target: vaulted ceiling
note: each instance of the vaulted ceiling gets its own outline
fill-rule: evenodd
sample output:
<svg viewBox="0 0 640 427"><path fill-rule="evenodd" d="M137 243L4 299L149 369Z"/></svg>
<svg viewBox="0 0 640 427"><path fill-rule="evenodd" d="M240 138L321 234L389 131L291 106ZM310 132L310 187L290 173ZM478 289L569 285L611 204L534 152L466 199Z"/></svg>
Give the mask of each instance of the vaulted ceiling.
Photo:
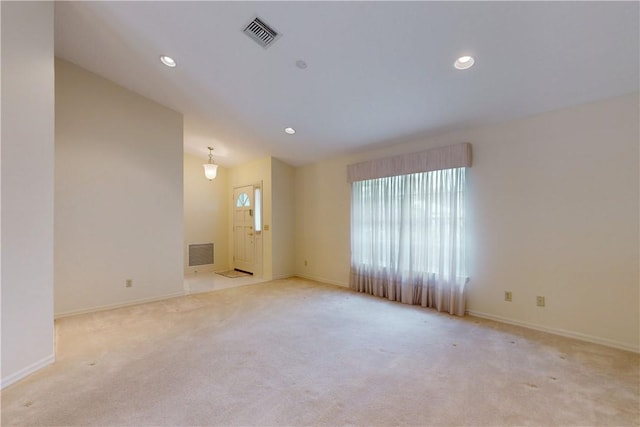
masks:
<svg viewBox="0 0 640 427"><path fill-rule="evenodd" d="M55 54L185 115L185 151L207 157L207 146L215 146L216 162L230 166L270 154L296 166L373 146L467 127L489 124L639 90L639 4L635 2L272 2L57 2L55 20ZM281 34L266 50L241 31L257 15ZM461 55L475 56L476 65L465 71L456 70L452 64ZM169 55L177 61L177 68L168 68L159 61L160 55ZM284 134L284 127L296 128L295 136ZM295 65L300 59L308 65L303 69Z"/></svg>

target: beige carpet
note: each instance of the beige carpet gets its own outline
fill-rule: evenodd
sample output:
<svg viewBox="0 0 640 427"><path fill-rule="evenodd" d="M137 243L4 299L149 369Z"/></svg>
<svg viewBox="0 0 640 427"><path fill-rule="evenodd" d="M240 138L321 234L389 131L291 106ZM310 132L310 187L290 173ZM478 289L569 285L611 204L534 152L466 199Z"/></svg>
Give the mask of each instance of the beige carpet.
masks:
<svg viewBox="0 0 640 427"><path fill-rule="evenodd" d="M290 279L176 298L170 300L57 320L57 363L2 392L2 425L129 425L468 425L477 426L502 425L639 425L639 355L471 317L457 318L425 308L408 306L301 279Z"/></svg>

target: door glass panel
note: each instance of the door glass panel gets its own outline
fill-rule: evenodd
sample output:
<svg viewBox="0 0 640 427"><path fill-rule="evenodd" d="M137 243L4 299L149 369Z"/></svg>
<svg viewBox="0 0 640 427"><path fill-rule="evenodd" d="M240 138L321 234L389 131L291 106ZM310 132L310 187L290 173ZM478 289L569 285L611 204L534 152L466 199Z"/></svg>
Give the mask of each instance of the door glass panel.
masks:
<svg viewBox="0 0 640 427"><path fill-rule="evenodd" d="M250 201L249 196L245 193L241 193L238 197L236 201L236 206L239 207L250 207Z"/></svg>
<svg viewBox="0 0 640 427"><path fill-rule="evenodd" d="M254 190L254 202L255 208L254 223L254 227L257 233L262 230L261 219L261 190L258 186Z"/></svg>

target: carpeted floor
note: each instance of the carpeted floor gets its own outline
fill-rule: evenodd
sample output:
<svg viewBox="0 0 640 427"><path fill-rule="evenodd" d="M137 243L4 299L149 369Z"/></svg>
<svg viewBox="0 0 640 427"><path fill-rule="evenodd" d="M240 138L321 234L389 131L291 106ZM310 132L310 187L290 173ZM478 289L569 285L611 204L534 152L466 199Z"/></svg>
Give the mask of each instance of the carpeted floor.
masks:
<svg viewBox="0 0 640 427"><path fill-rule="evenodd" d="M579 425L583 426L632 425L640 424L640 355L471 317L457 318L425 308L408 306L301 279L289 279L181 297L164 301L57 320L57 363L2 391L2 425L126 426L171 425L452 425Z"/></svg>

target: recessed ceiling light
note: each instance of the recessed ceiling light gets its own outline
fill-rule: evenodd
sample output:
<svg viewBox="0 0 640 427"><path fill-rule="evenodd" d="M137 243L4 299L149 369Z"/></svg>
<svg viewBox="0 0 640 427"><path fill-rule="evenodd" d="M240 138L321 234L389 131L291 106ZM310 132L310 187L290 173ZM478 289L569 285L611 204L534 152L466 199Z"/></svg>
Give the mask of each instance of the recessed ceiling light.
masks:
<svg viewBox="0 0 640 427"><path fill-rule="evenodd" d="M290 127L288 127L284 129L284 132L290 135L292 135L296 133L296 130Z"/></svg>
<svg viewBox="0 0 640 427"><path fill-rule="evenodd" d="M465 70L473 66L475 62L474 58L470 56L461 56L455 61L454 66L456 69L461 70Z"/></svg>
<svg viewBox="0 0 640 427"><path fill-rule="evenodd" d="M163 64L169 67L176 67L177 64L175 60L169 56L163 55L164 56L160 56L160 59Z"/></svg>

